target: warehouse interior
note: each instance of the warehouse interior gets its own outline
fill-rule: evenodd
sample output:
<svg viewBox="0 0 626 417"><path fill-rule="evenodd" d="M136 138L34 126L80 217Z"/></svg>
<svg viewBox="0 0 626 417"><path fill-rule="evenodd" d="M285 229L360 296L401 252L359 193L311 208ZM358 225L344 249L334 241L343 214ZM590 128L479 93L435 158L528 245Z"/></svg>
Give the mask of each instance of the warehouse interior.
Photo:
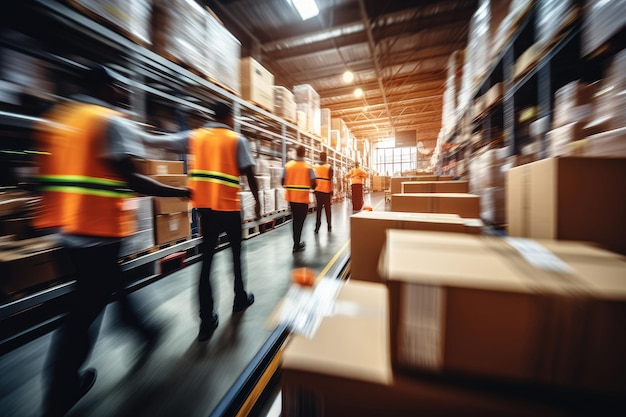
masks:
<svg viewBox="0 0 626 417"><path fill-rule="evenodd" d="M41 416L46 362L56 333L74 300L78 280L57 231L35 227L44 199L31 180L42 168L41 132L53 124L49 110L77 99L85 67L102 64L122 77L124 94L116 105L141 131L158 136L196 129L215 119L211 104L220 100L233 106L235 131L243 135L254 159L262 213L257 219L252 191L244 175L239 178L245 282L256 301L245 312L233 313L231 249L225 233L219 237L211 273L220 323L209 342L198 342L197 282L202 263L202 237L197 210L186 200L170 197L133 196L136 231L122 239L118 262L124 274L125 290L114 293L102 317L99 336L85 366L97 368L96 384L68 411L67 416L230 416L535 415L574 416L623 414L626 389L626 215L626 4L599 0L309 0L8 0L0 9L0 410L10 416ZM315 229L318 202L311 192L303 233L306 250L292 251L293 216L280 178L301 145L308 163L317 167L324 152L332 169L332 233L323 213L319 232ZM142 174L171 187L188 185L189 155L146 145L139 163ZM161 329L156 344L145 344L124 325L118 309L127 295L143 315ZM352 170L357 162L366 172L362 207L355 206Z"/></svg>

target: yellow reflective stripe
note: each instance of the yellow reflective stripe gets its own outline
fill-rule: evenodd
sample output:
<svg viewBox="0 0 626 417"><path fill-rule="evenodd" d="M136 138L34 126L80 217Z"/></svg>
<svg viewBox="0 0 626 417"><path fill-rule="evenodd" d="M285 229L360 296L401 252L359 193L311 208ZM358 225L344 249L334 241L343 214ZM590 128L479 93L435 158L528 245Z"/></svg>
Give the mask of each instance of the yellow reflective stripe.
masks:
<svg viewBox="0 0 626 417"><path fill-rule="evenodd" d="M194 177L192 176L188 179L191 181L199 181L210 182L227 186L235 188L239 188L239 183L235 184L229 181L223 180L217 178L199 177Z"/></svg>
<svg viewBox="0 0 626 417"><path fill-rule="evenodd" d="M97 189L93 189L81 187L73 186L44 186L40 189L47 191L63 192L77 194L91 195L103 197L122 198L126 198L134 196L135 194L131 192L126 193L122 192L117 192Z"/></svg>
<svg viewBox="0 0 626 417"><path fill-rule="evenodd" d="M75 175L40 175L39 178L46 180L51 180L67 182L84 182L104 185L115 186L127 186L126 182L117 180L102 178L85 176Z"/></svg>
<svg viewBox="0 0 626 417"><path fill-rule="evenodd" d="M203 170L193 170L192 169L191 174L197 174L204 175L222 177L235 181L239 181L239 177L227 174L226 174L222 172Z"/></svg>

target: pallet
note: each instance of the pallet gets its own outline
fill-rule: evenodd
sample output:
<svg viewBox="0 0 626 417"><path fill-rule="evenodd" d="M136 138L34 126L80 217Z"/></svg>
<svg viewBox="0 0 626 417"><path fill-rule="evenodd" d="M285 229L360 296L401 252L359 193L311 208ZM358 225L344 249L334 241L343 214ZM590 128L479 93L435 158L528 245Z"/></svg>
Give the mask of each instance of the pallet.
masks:
<svg viewBox="0 0 626 417"><path fill-rule="evenodd" d="M245 99L246 102L255 106L263 109L268 112L273 114L273 109L270 109L266 107L266 106L255 101L250 99Z"/></svg>
<svg viewBox="0 0 626 417"><path fill-rule="evenodd" d="M228 86L221 82L213 78L209 75L204 73L203 78L205 79L212 84L213 84L225 90L231 94L238 97L241 97L241 92L236 92L233 88Z"/></svg>
<svg viewBox="0 0 626 417"><path fill-rule="evenodd" d="M205 79L206 77L205 72L199 69L193 65L187 62L182 60L182 59L171 54L166 51L161 50L157 48L153 48L153 52L157 53L157 54L190 72L199 77Z"/></svg>
<svg viewBox="0 0 626 417"><path fill-rule="evenodd" d="M260 234L259 226L257 225L250 225L246 226L245 223L242 228L242 237L243 239L247 239L251 238Z"/></svg>

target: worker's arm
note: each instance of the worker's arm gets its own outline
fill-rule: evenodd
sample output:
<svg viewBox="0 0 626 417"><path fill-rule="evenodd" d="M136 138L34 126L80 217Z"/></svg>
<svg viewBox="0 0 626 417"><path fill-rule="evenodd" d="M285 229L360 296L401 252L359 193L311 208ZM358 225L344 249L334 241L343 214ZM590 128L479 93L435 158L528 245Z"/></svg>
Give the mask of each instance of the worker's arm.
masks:
<svg viewBox="0 0 626 417"><path fill-rule="evenodd" d="M135 159L142 159L144 154L143 144L141 138L141 130L130 121L119 117L114 117L108 123L106 133L106 144L104 153L102 157L110 163L113 170L119 174L128 184L131 189L141 194L154 196L171 197L181 197L190 198L190 191L188 188L181 188L169 186L161 183L147 176L140 173L135 163Z"/></svg>
<svg viewBox="0 0 626 417"><path fill-rule="evenodd" d="M246 175L250 189L252 193L255 200L255 217L257 221L261 216L260 203L258 191L258 185L257 180L254 173L254 166L250 166L242 170L242 173Z"/></svg>
<svg viewBox="0 0 626 417"><path fill-rule="evenodd" d="M261 208L258 191L258 184L255 175L255 162L249 150L248 143L244 136L240 135L237 148L237 163L241 174L246 175L250 189L255 200L255 217L257 221L261 216Z"/></svg>

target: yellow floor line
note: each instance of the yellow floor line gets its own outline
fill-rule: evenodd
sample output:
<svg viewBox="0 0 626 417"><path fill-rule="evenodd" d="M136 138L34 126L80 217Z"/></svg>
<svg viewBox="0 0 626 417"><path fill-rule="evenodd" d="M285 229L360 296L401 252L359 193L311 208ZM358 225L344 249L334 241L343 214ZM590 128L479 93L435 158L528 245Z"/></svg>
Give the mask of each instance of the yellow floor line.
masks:
<svg viewBox="0 0 626 417"><path fill-rule="evenodd" d="M246 399L244 403L237 413L236 417L244 417L248 416L254 406L266 388L269 382L279 367L282 355L282 350L281 348L272 360L262 375L250 394ZM350 243L349 239L337 252L316 278L316 283L323 277L334 264L346 248Z"/></svg>
<svg viewBox="0 0 626 417"><path fill-rule="evenodd" d="M323 277L334 264L337 260L341 254L350 243L349 239L338 251L333 257L327 264L317 277L316 276L315 283L316 283Z"/></svg>

